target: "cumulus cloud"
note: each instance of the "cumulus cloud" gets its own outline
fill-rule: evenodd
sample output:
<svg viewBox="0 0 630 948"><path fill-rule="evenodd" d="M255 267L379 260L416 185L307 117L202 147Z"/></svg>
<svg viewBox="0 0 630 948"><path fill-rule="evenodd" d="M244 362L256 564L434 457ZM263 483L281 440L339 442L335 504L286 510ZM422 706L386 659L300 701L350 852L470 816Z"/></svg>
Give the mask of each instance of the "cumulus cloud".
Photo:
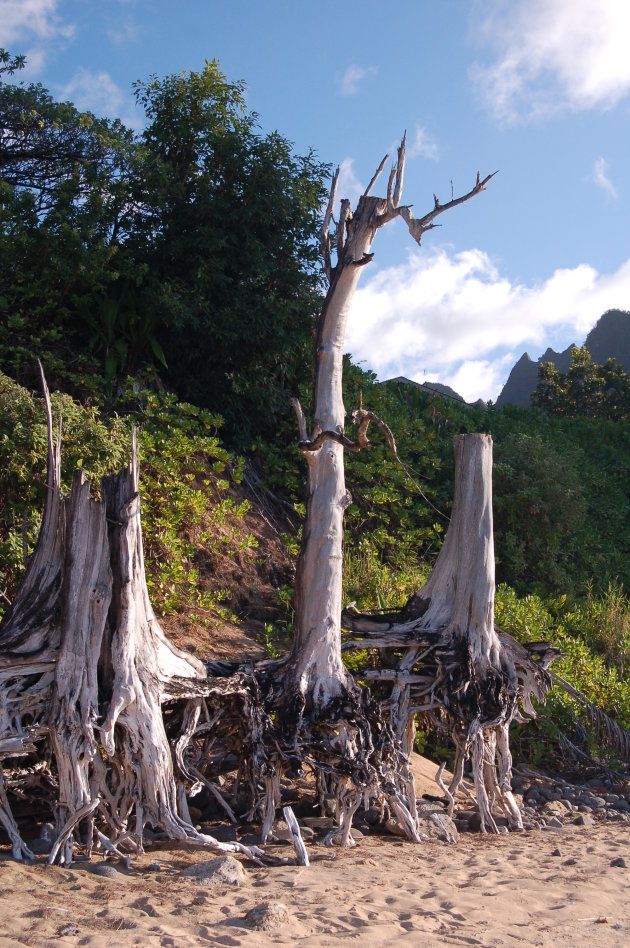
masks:
<svg viewBox="0 0 630 948"><path fill-rule="evenodd" d="M419 156L435 161L439 160L439 150L437 145L430 137L426 131L422 126L417 125L414 136L408 147L407 152L408 156L413 158Z"/></svg>
<svg viewBox="0 0 630 948"><path fill-rule="evenodd" d="M471 73L483 99L498 119L512 121L520 117L533 118L566 109L578 110L613 107L630 92L630 57L628 53L628 37L630 33L630 4L625 0L516 0L507 4L498 0L484 0L484 4L478 3L475 24L475 35L493 49L496 58L488 64L475 64Z"/></svg>
<svg viewBox="0 0 630 948"><path fill-rule="evenodd" d="M530 286L514 283L501 274L488 255L475 249L455 254L445 249L429 254L410 254L405 264L379 271L356 292L349 319L346 348L355 359L363 360L383 379L402 375L418 381L437 380L451 385L467 400L496 398L513 363L527 348L535 358L551 344L581 342L603 312L610 308L630 308L630 259L615 274L600 274L586 263L571 269L558 269L545 282Z"/></svg>
<svg viewBox="0 0 630 948"><path fill-rule="evenodd" d="M352 64L346 70L341 79L340 90L343 96L351 96L356 94L359 90L359 86L363 79L371 75L376 74L376 68L372 66L368 67L362 67Z"/></svg>
<svg viewBox="0 0 630 948"><path fill-rule="evenodd" d="M612 198L615 199L618 197L617 191L608 174L608 163L602 156L595 160L593 167L593 179L594 183Z"/></svg>

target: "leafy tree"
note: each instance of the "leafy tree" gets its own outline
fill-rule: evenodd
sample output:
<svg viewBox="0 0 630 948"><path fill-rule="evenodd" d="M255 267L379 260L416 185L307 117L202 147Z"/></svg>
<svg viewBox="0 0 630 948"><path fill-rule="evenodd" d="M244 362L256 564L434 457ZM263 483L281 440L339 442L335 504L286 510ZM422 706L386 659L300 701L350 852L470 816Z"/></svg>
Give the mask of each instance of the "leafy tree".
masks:
<svg viewBox="0 0 630 948"><path fill-rule="evenodd" d="M35 356L44 357L51 381L64 380L66 385L85 393L86 373L105 369L109 354L99 315L107 310L107 299L119 299L121 283L142 285L144 272L127 250L126 240L135 227L139 211L132 200L137 148L132 133L121 124L80 112L70 103L57 103L41 85L14 85L0 82L0 313L0 364L16 378L33 382Z"/></svg>
<svg viewBox="0 0 630 948"><path fill-rule="evenodd" d="M320 303L316 240L326 167L311 154L296 156L290 143L276 132L262 135L256 115L245 110L243 82L229 83L214 60L199 71L135 83L135 93L148 118L146 130L138 137L120 123L80 112L70 103L57 103L41 85L0 85L0 367L22 381L34 384L34 355L44 356L50 381L82 396L107 385L110 396L118 391L127 374L141 374L154 365L180 396L226 416L232 441L248 444L254 432L271 431L305 369L312 321ZM9 74L22 60L8 57L0 61Z"/></svg>
<svg viewBox="0 0 630 948"><path fill-rule="evenodd" d="M566 373L559 371L553 363L544 363L539 367L538 384L532 399L533 403L548 414L572 417L579 416L616 420L629 417L630 411L630 379L623 366L614 359L609 359L604 365L594 364L588 351L584 345L581 349L572 347L570 367Z"/></svg>
<svg viewBox="0 0 630 948"><path fill-rule="evenodd" d="M149 120L141 138L145 149L145 186L150 207L139 229L138 256L161 283L161 338L168 355L168 379L184 398L222 413L233 439L246 444L259 431L271 432L308 362L311 328L320 304L317 234L326 168L311 154L296 156L290 143L276 132L262 135L256 115L245 110L243 82L229 83L214 60L199 71L135 83L136 96Z"/></svg>

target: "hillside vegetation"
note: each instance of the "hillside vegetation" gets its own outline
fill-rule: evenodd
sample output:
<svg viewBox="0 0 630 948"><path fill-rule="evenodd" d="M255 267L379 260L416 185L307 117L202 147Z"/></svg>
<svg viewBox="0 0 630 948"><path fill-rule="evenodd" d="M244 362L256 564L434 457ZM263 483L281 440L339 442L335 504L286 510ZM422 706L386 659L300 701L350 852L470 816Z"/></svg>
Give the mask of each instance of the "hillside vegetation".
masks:
<svg viewBox="0 0 630 948"><path fill-rule="evenodd" d="M148 579L153 602L167 631L205 658L281 650L292 636L292 573L300 540L304 473L288 396L298 394L307 410L312 320L322 298L315 240L327 167L312 154L297 157L286 138L261 133L257 118L245 109L243 83L230 83L213 61L200 72L138 82L135 92L148 117L142 135L54 100L41 86L0 83L0 592L0 612L11 602L37 535L44 488L45 424L42 400L36 393L37 356L56 390L52 409L63 417L63 476L66 489L75 468L82 466L97 492L100 475L126 463L133 425L138 426ZM470 407L400 382L383 383L346 359L346 406L362 403L389 423L398 444L398 458L384 444L347 458L347 482L354 500L346 515L345 596L365 609L399 605L423 583L445 534L453 491L452 437L461 432L488 431L495 441L494 490L498 625L523 640L549 639L565 652L557 671L619 723L630 728L630 605L624 591L630 587L630 442L626 416L586 411L568 395L554 410ZM590 712L555 690L541 720L515 736L521 752L541 764L557 753L560 730L583 747ZM569 384L546 371L545 392ZM0 56L5 75L19 66L6 54Z"/></svg>

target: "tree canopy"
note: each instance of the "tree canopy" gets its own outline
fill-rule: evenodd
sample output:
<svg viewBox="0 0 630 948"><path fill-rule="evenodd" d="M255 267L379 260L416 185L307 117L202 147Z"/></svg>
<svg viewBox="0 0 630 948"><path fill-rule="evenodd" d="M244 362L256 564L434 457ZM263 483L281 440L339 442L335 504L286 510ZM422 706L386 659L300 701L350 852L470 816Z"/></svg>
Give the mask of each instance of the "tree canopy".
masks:
<svg viewBox="0 0 630 948"><path fill-rule="evenodd" d="M105 382L111 396L127 375L150 372L152 365L178 394L226 416L229 434L242 443L269 424L287 400L285 392L308 365L307 349L320 294L316 237L327 167L311 152L301 157L280 133L262 134L256 115L245 108L243 82L229 82L214 60L198 71L135 83L135 97L146 113L147 125L138 136L121 123L78 111L71 103L59 103L40 85L0 82L0 308L0 366L20 381L33 382L34 356L43 357L50 379L84 398ZM10 75L21 67L22 59L3 52L2 68Z"/></svg>
<svg viewBox="0 0 630 948"><path fill-rule="evenodd" d="M589 350L584 346L580 348L572 347L570 367L566 373L559 371L553 363L542 363L539 368L537 388L532 398L533 403L548 414L570 417L582 416L612 420L627 418L630 414L630 378L621 364L611 357L602 365L593 362Z"/></svg>

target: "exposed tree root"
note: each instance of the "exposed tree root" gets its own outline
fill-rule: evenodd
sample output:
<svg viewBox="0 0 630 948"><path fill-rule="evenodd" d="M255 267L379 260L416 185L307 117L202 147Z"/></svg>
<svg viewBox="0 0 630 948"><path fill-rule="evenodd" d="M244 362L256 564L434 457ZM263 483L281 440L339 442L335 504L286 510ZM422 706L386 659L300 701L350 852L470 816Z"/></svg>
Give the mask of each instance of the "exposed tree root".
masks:
<svg viewBox="0 0 630 948"><path fill-rule="evenodd" d="M123 860L143 851L145 825L168 836L259 859L260 848L221 842L193 828L186 798L205 786L233 822L238 813L259 824L262 843L269 838L285 787L311 771L325 812L334 806L336 825L327 842L351 847L353 818L360 806L379 808L384 823L415 842L421 839L410 761L416 714L425 714L450 731L457 749L454 781L446 792L450 810L468 757L471 761L483 829L497 831L492 806L501 805L512 827L523 826L512 794L508 728L515 716L533 713L530 697L543 698L550 681L545 666L555 653L544 645L524 647L494 628L488 562L477 563L467 522L458 526L457 511L472 508L472 522L483 523L489 506L485 495L480 509L461 495L439 560L429 584L398 613L362 615L349 608L344 614L345 648L366 648L379 654L379 667L364 672L371 690L357 683L341 664L325 665L325 646L310 639L311 650L248 667L219 662L206 665L174 647L163 634L150 606L144 569L135 442L130 465L102 482L102 501L94 500L78 472L68 499L61 499L59 434L54 444L47 391L49 426L47 498L40 536L20 591L0 627L0 757L10 760L6 778L0 769L0 821L9 836L16 859L32 857L10 809L9 795L49 806L55 821L55 838L49 860L69 865L78 849L89 855L94 849ZM297 859L304 860L297 829L292 827ZM230 794L222 784L224 773L235 775ZM473 576L462 573L466 563L474 563ZM479 535L488 538L488 523Z"/></svg>
<svg viewBox="0 0 630 948"><path fill-rule="evenodd" d="M522 818L511 791L511 756L509 746L510 722L535 716L532 698L543 701L552 682L546 666L560 653L545 643L520 644L494 626L494 559L492 529L491 439L484 435L468 435L455 438L455 496L450 526L429 582L399 612L363 614L350 607L343 612L342 624L348 631L342 648L377 649L382 667L363 673L375 684L383 706L388 707L395 734L401 740L415 714L423 714L451 735L456 747L454 780L446 794L450 810L463 775L465 761L470 758L482 831L498 832L491 808L500 805L511 828L522 829Z"/></svg>
<svg viewBox="0 0 630 948"><path fill-rule="evenodd" d="M78 471L68 500L60 500L60 438L53 444L50 402L44 382L49 430L47 494L41 532L22 587L0 628L0 675L2 680L0 722L0 752L3 757L22 756L52 764L56 837L49 860L69 865L76 845L90 853L95 842L116 853L121 845L141 852L145 823L163 830L168 837L202 843L220 851L241 852L255 859L261 851L235 843L222 843L193 829L183 795L178 796L171 749L164 726L162 704L172 690L185 695L187 681L206 679L205 665L169 644L152 612L145 580L138 494L137 453L134 439L132 463L117 475L103 479L101 502L92 499ZM5 790L4 776L0 774L0 819L9 835L16 858L32 855L20 836Z"/></svg>

